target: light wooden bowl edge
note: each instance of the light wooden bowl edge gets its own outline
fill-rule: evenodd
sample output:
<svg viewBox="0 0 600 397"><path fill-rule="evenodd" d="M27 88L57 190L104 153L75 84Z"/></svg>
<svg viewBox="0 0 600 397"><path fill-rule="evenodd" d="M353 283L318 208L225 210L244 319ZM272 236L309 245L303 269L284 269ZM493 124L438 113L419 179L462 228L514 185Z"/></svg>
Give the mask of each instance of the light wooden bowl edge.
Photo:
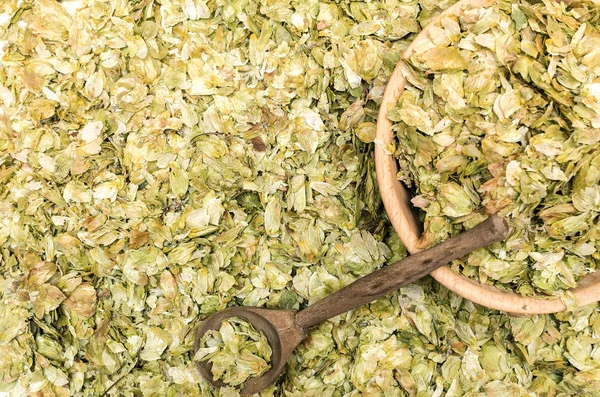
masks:
<svg viewBox="0 0 600 397"><path fill-rule="evenodd" d="M406 80L402 74L399 62L392 74L386 87L378 116L376 135L375 156L377 179L384 207L396 232L410 253L419 252L420 225L412 214L409 194L397 177L398 168L395 158L383 148L393 142L392 124L387 117L390 109L394 107L405 86ZM473 302L489 308L515 314L547 314L565 311L568 307L558 298L538 298L521 296L515 293L503 292L494 287L482 284L452 271L449 267L445 266L430 273L438 282L459 295ZM600 301L600 271L586 276L577 288L571 290L577 299L579 307ZM461 0L432 20L412 42L402 56L402 60L409 59L419 41L429 34L428 27L436 23L442 16L450 14L459 15L469 6L481 6L492 3L489 0Z"/></svg>

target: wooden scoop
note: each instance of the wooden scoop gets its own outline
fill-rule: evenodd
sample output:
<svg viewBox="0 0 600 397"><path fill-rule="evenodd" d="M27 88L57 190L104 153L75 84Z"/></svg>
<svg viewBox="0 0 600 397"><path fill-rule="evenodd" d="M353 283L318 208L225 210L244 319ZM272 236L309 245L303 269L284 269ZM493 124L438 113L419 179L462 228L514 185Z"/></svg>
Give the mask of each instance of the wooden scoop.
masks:
<svg viewBox="0 0 600 397"><path fill-rule="evenodd" d="M431 248L417 253L365 276L305 309L298 312L291 310L277 310L249 307L232 307L214 314L205 320L197 332L195 344L195 351L199 350L202 337L208 330L219 330L222 320L234 316L244 318L265 334L272 349L271 369L260 377L247 379L240 392L242 396L248 396L261 391L274 382L282 372L288 358L296 347L307 335L307 329L328 319L371 302L401 287L407 286L436 269L477 249L502 240L508 235L509 227L502 218L492 216L475 227L457 236L447 240ZM198 361L197 366L203 377L214 387L226 386L222 381L214 380L211 373L211 363Z"/></svg>

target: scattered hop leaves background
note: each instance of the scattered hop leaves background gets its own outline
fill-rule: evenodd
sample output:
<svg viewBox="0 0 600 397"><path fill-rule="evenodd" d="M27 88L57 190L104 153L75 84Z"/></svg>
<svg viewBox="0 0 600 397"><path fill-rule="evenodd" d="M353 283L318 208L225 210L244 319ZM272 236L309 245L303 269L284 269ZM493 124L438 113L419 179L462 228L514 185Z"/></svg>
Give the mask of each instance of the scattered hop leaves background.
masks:
<svg viewBox="0 0 600 397"><path fill-rule="evenodd" d="M376 190L372 154L373 126L387 78L413 36L452 1L320 2L316 1L84 0L10 0L0 3L0 392L6 395L109 396L159 395L236 396L235 389L212 390L198 375L193 360L194 327L207 316L230 305L247 305L298 309L325 296L387 262L402 258L406 253L388 225ZM570 395L599 390L597 346L600 326L596 304L570 314L519 319L477 307L427 279L313 329L290 361L290 370L262 396ZM582 164L577 186L593 186L598 168L593 161ZM574 205L581 209L598 205L591 191L582 191ZM544 216L558 223L567 212L559 203ZM549 154L560 148L552 137L536 144ZM575 248L588 255L595 246L587 244ZM514 13L518 24L532 16ZM507 118L513 108L497 104ZM463 150L476 154L479 149L466 145ZM473 187L462 187L471 198ZM447 159L447 168L460 159Z"/></svg>

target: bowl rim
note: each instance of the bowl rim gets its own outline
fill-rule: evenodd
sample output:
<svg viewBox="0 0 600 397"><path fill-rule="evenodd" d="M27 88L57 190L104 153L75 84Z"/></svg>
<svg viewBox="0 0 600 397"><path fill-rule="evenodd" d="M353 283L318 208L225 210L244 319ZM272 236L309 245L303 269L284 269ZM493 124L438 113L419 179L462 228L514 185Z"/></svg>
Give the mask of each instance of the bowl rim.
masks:
<svg viewBox="0 0 600 397"><path fill-rule="evenodd" d="M378 184L385 209L396 232L408 251L413 254L423 249L420 244L421 224L414 214L408 191L397 178L398 170L396 160L387 148L394 140L391 121L387 117L389 112L396 104L400 95L404 90L406 80L401 71L402 63L412 55L419 42L430 37L429 32L430 28L446 15L460 15L468 8L488 6L493 4L496 0L460 0L431 20L415 38L402 55L387 84L378 115L375 144L375 164ZM560 298L548 297L525 297L512 292L504 292L492 286L482 284L452 270L447 265L432 272L431 276L444 286L464 298L488 308L521 315L547 314L565 311L567 307ZM600 272L594 272L587 275L580 281L577 287L569 290L577 300L578 307L594 303L600 300Z"/></svg>

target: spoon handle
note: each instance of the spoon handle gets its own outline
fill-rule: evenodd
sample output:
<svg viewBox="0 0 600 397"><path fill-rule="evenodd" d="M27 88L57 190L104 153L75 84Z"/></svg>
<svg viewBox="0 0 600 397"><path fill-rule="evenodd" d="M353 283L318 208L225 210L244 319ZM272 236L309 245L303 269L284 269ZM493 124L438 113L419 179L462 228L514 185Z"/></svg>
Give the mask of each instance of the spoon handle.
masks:
<svg viewBox="0 0 600 397"><path fill-rule="evenodd" d="M504 219L492 216L473 228L424 251L419 252L393 264L387 266L359 279L329 296L319 301L296 314L296 323L305 330L330 318L371 302L382 296L399 288L410 284L436 269L477 249L505 239L509 231L508 225Z"/></svg>

